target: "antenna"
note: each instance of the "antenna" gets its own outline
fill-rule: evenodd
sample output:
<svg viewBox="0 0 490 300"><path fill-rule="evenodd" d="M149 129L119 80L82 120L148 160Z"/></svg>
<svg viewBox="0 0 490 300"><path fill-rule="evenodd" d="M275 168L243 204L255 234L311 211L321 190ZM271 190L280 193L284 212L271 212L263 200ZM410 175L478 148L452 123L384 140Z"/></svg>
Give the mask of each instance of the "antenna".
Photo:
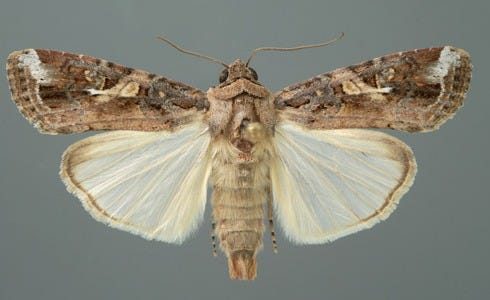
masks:
<svg viewBox="0 0 490 300"><path fill-rule="evenodd" d="M252 52L246 63L246 66L248 66L251 60L255 55L257 52L262 51L293 51L311 48L322 47L333 43L339 40L344 36L344 32L340 32L342 33L336 38L322 43L305 45L294 47L289 48L273 47L263 47L257 48L254 50Z"/></svg>
<svg viewBox="0 0 490 300"><path fill-rule="evenodd" d="M228 66L227 64L216 59L205 55L194 52L184 49L177 45L176 44L165 37L161 36L154 37L165 42L179 51L184 53L187 54L202 58L222 65L226 68L228 68Z"/></svg>

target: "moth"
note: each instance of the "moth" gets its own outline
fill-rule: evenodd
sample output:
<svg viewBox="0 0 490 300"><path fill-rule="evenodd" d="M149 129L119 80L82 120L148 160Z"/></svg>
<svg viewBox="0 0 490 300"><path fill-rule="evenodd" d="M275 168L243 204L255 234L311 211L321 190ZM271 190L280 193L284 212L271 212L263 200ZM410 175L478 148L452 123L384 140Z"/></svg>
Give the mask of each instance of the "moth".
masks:
<svg viewBox="0 0 490 300"><path fill-rule="evenodd" d="M449 46L394 53L319 75L272 93L260 83L256 71L248 64L256 51L276 48L257 48L246 63L238 59L229 64L205 57L223 65L218 84L205 92L174 80L93 57L52 50L30 49L13 52L8 58L7 70L13 100L22 114L43 134L70 134L90 131L109 130L73 144L63 153L60 175L68 190L80 199L84 207L95 219L112 227L131 232L147 239L179 244L195 231L203 219L209 186L212 191L212 241L215 254L215 235L228 260L229 274L232 279L254 280L257 272L257 253L262 247L265 218L270 226L274 250L276 250L273 223L275 217L289 240L298 244L322 244L373 226L390 215L413 182L417 163L409 146L392 136L365 128L423 132L435 130L462 106L471 78L471 64L468 52Z"/></svg>

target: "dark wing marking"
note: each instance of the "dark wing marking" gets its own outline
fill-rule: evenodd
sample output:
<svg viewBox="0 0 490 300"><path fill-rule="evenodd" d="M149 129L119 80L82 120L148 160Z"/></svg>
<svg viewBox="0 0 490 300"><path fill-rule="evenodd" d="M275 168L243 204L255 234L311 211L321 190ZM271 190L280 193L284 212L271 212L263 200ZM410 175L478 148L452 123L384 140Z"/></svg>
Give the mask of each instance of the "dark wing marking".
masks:
<svg viewBox="0 0 490 300"><path fill-rule="evenodd" d="M12 96L21 113L42 132L51 134L84 132L90 130L114 129L148 131L171 130L188 123L202 116L208 105L205 93L199 90L173 80L92 57L57 51L37 49L27 49L14 52L9 56L7 67Z"/></svg>
<svg viewBox="0 0 490 300"><path fill-rule="evenodd" d="M290 86L275 94L275 102L280 118L293 121L311 129L358 128L388 128L413 132L435 130L448 119L461 107L468 88L471 76L471 65L469 54L463 50L447 46L395 53L320 75Z"/></svg>

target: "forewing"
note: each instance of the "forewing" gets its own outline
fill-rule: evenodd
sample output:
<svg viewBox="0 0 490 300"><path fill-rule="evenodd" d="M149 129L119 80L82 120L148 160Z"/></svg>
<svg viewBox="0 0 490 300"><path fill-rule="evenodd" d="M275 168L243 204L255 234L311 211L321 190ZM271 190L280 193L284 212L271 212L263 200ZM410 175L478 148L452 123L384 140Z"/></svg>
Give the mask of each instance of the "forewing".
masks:
<svg viewBox="0 0 490 300"><path fill-rule="evenodd" d="M412 184L416 169L416 164L412 151L402 142L386 134L368 130L356 129L343 129L323 131L317 130L306 130L291 123L281 123L276 129L274 140L276 152L271 169L271 174L274 205L280 223L286 234L292 241L303 244L323 243L371 227L378 222L387 218L395 208L400 198Z"/></svg>
<svg viewBox="0 0 490 300"><path fill-rule="evenodd" d="M11 53L8 59L7 70L12 96L21 113L43 133L55 134L62 133L73 133L94 130L111 129L149 131L172 130L184 124L190 123L202 115L207 106L206 95L201 91L173 80L92 57L57 51L38 49L27 49Z"/></svg>
<svg viewBox="0 0 490 300"><path fill-rule="evenodd" d="M461 107L468 88L471 76L471 65L469 54L463 50L448 46L432 48L395 53L317 76L286 88L275 94L275 102L281 118L295 122L311 129L362 128L388 128L413 132L435 130L448 119Z"/></svg>
<svg viewBox="0 0 490 300"><path fill-rule="evenodd" d="M208 147L210 139L207 129L196 123L183 128L173 133L156 132L116 131L96 135L85 139L69 147L64 154L61 166L61 176L67 188L79 198L87 210L94 218L111 226L137 234L146 238L178 243L182 241L196 228L203 216L206 200L207 182L210 172L210 159L208 153Z"/></svg>

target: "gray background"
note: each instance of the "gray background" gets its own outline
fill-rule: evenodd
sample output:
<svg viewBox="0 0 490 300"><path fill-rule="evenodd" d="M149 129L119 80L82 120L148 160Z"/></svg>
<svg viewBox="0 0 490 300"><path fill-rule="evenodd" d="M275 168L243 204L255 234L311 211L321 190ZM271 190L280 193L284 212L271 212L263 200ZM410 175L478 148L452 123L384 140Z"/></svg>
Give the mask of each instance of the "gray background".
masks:
<svg viewBox="0 0 490 300"><path fill-rule="evenodd" d="M272 254L269 237L265 233L264 248L259 255L259 273L256 282L238 282L229 280L225 257L212 258L211 252L209 214L198 232L182 246L153 242L108 227L93 220L84 210L78 200L68 193L58 177L59 157L67 146L87 135L65 136L40 135L18 112L9 95L5 71L1 69L0 139L0 299L329 299L485 299L489 295L490 205L488 192L489 176L489 72L490 68L488 31L490 11L488 1L307 1L122 1L94 0L72 1L38 1L0 0L0 55L3 65L10 51L31 47L57 49L92 55L167 76L205 90L216 83L221 67L203 60L184 55L152 38L159 33L165 35L181 45L228 62L238 57L245 59L253 48L261 46L290 46L330 39L345 31L345 39L332 46L292 53L260 53L252 64L259 74L262 83L272 91L317 74L396 51L448 44L463 48L471 53L474 65L473 79L465 107L438 131L424 134L392 133L413 147L420 168L413 186L391 218L371 229L339 240L331 244L305 247L292 245L279 233L279 255Z"/></svg>

